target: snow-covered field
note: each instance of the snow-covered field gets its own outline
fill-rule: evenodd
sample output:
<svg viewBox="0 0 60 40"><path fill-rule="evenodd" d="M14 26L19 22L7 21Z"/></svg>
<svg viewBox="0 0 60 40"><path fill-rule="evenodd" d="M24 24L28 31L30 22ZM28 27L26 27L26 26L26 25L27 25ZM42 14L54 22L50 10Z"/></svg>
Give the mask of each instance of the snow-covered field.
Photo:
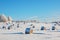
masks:
<svg viewBox="0 0 60 40"><path fill-rule="evenodd" d="M10 25L9 23L8 25L4 23L0 23L0 40L60 40L60 31L59 32L55 30L53 31L55 32L52 32L51 27L54 25L52 24L48 23L50 24L40 23L30 23L22 24L24 23L19 23L19 28L17 28L17 24L16 23L12 23L15 25L10 27L13 27L9 30L7 29ZM34 24L32 25L36 27L33 29L33 32L35 32L35 34L25 34L25 30L28 26L30 28L31 27L32 29L32 26L29 25ZM43 26L47 28L45 29L50 29L51 31L45 31L47 30L43 31L40 30L41 26ZM60 29L60 26L56 25L56 27L59 31ZM3 25L7 28L3 29L2 30ZM23 32L23 34L22 34L16 32ZM43 34L39 33L36 32L43 32ZM8 32L5 34L3 33ZM14 33L15 31L16 33Z"/></svg>
<svg viewBox="0 0 60 40"><path fill-rule="evenodd" d="M57 32L53 34L0 34L0 40L60 40L60 32Z"/></svg>

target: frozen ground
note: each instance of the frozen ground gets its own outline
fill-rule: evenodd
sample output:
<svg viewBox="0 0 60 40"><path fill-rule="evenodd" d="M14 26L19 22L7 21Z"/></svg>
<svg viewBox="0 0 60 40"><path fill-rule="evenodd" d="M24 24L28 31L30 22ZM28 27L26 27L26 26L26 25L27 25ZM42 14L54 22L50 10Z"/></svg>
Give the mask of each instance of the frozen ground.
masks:
<svg viewBox="0 0 60 40"><path fill-rule="evenodd" d="M47 34L0 34L0 40L60 40L60 32L53 32L55 33Z"/></svg>
<svg viewBox="0 0 60 40"><path fill-rule="evenodd" d="M60 40L60 32L46 32L46 30L44 34L38 34L40 33L36 34L18 34L20 33L14 34L15 33L11 34L0 34L0 40ZM6 31L6 29L2 31L1 29L0 32L0 33L5 32L3 33L8 32L9 33L10 32L15 32L19 30L20 31L25 32L25 28L30 27L30 25L29 27L30 23L26 24L22 24L18 25L21 27L17 30L16 28L16 24L14 25L12 29L15 29L11 31ZM39 28L39 30L42 25L44 25L47 29L51 27L51 24L45 24L41 23L37 24L33 23L34 24L36 29L33 30L35 31L37 31L35 30ZM56 26L57 29L60 29L60 26ZM1 25L4 25L2 24L4 23L0 24L0 29L1 27ZM7 24L4 24L5 25ZM7 27L8 26L6 26L6 27ZM16 31L14 31L14 30L15 30Z"/></svg>

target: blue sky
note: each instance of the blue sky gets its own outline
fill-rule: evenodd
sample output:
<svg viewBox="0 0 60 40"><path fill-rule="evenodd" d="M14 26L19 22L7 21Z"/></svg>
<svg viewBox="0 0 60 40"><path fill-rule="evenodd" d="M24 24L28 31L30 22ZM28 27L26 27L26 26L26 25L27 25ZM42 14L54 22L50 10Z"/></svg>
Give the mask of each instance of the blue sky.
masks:
<svg viewBox="0 0 60 40"><path fill-rule="evenodd" d="M0 14L5 14L6 16L10 16L14 19L16 20L17 18L17 20L22 19L30 19L28 18L36 16L39 17L40 19L44 19L48 17L49 18L53 18L57 19L55 18L60 17L60 0L0 0Z"/></svg>

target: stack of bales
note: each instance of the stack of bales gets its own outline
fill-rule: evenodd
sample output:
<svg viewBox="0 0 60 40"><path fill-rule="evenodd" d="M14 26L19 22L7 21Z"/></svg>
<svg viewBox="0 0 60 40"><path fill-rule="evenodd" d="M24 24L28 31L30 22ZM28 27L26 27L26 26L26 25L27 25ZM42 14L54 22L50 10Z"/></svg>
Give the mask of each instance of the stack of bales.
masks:
<svg viewBox="0 0 60 40"><path fill-rule="evenodd" d="M12 19L9 15L8 19L3 13L1 16L0 14L0 22L5 22L12 21Z"/></svg>
<svg viewBox="0 0 60 40"><path fill-rule="evenodd" d="M12 19L9 15L8 17L8 21L11 22L12 20Z"/></svg>
<svg viewBox="0 0 60 40"><path fill-rule="evenodd" d="M0 22L7 22L8 21L7 17L3 14L1 15L0 16Z"/></svg>

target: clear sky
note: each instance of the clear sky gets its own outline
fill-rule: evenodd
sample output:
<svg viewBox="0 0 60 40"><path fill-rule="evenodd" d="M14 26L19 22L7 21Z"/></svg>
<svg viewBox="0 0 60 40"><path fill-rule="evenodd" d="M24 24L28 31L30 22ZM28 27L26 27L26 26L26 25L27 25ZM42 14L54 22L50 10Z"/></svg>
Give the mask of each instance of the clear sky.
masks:
<svg viewBox="0 0 60 40"><path fill-rule="evenodd" d="M35 17L33 16L37 17L36 16L40 18L41 19L48 18L46 17L50 18L54 18L57 19L55 18L60 17L60 0L0 0L0 14L5 14L6 16L10 16L14 19L16 20L17 18L17 20L22 19L29 19L31 17Z"/></svg>

